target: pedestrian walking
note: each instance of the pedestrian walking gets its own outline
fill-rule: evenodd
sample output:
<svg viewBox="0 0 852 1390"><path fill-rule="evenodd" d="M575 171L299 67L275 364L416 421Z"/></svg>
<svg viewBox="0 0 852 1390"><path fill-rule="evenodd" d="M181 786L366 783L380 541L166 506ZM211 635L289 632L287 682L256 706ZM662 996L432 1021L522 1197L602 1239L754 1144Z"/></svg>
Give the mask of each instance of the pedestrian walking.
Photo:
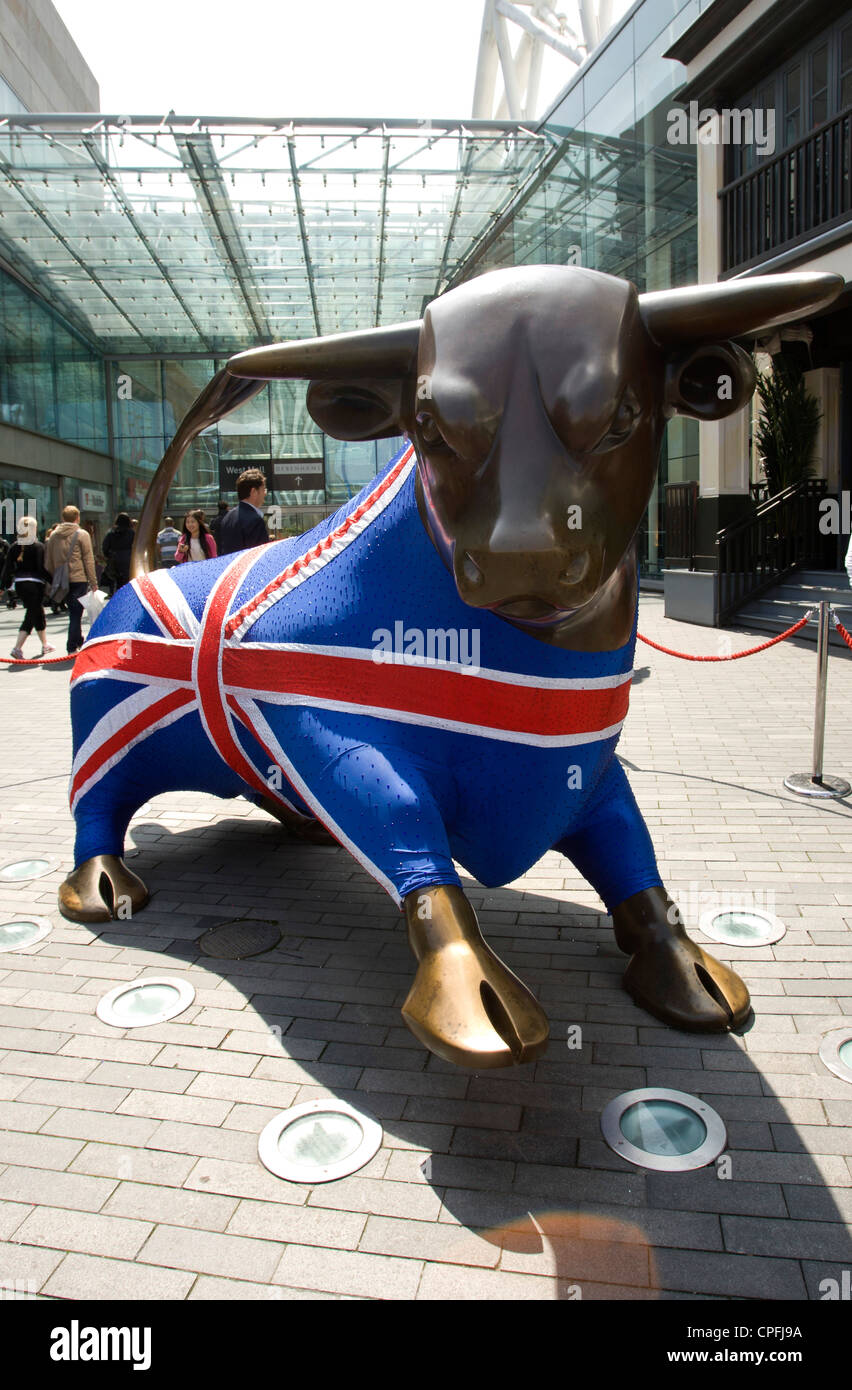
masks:
<svg viewBox="0 0 852 1390"><path fill-rule="evenodd" d="M168 568L174 565L176 549L182 533L173 526L173 518L166 516L164 528L158 533L157 538L162 566Z"/></svg>
<svg viewBox="0 0 852 1390"><path fill-rule="evenodd" d="M130 580L131 553L134 539L134 534L129 515L122 511L116 517L112 528L107 532L102 545L102 552L106 561L105 573L110 585L110 590L113 594Z"/></svg>
<svg viewBox="0 0 852 1390"><path fill-rule="evenodd" d="M219 501L217 513L211 520L208 525L209 532L213 536L218 548L220 540L219 532L222 521L228 510L228 503Z"/></svg>
<svg viewBox="0 0 852 1390"><path fill-rule="evenodd" d="M35 630L41 643L43 657L56 649L47 642L45 613L43 604L45 584L49 579L45 564L45 546L37 539L37 522L34 517L24 516L17 522L17 540L9 549L0 576L0 589L7 590L13 587L25 610L11 656L15 659L24 659L23 646L28 636Z"/></svg>
<svg viewBox="0 0 852 1390"><path fill-rule="evenodd" d="M269 539L266 523L261 507L266 495L266 480L261 470L256 467L244 471L238 478L236 485L238 504L227 512L221 520L218 533L219 553L223 555L234 553L266 543Z"/></svg>
<svg viewBox="0 0 852 1390"><path fill-rule="evenodd" d="M53 531L45 546L44 565L55 582L61 566L67 566L69 624L67 639L67 650L69 654L75 653L83 645L82 626L83 611L80 599L88 587L93 593L98 588L91 537L80 524L80 512L76 506L66 506L62 514L62 521Z"/></svg>
<svg viewBox="0 0 852 1390"><path fill-rule="evenodd" d="M186 514L183 524L183 532L176 551L175 563L195 562L217 557L216 542L205 524L203 510L197 509Z"/></svg>

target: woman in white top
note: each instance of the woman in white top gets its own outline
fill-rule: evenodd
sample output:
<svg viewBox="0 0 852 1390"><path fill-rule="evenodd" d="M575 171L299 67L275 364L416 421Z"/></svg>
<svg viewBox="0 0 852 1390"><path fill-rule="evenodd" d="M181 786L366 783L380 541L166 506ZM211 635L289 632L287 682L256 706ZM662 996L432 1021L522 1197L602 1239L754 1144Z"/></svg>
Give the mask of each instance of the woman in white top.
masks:
<svg viewBox="0 0 852 1390"><path fill-rule="evenodd" d="M175 553L175 564L205 560L217 557L217 548L215 540L204 522L203 511L194 509L184 517L183 531Z"/></svg>

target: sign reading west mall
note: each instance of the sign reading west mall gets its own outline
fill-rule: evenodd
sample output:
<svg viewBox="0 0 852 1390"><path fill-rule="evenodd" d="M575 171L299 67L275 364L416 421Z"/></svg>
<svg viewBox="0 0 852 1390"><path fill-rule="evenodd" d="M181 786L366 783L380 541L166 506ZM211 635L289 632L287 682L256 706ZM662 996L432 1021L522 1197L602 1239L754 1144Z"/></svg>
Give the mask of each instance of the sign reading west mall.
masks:
<svg viewBox="0 0 852 1390"><path fill-rule="evenodd" d="M297 459L219 460L219 494L224 500L230 495L236 496L236 482L241 473L249 468L260 467L266 477L268 490L272 492L321 490L325 488L324 461L322 457L306 457Z"/></svg>

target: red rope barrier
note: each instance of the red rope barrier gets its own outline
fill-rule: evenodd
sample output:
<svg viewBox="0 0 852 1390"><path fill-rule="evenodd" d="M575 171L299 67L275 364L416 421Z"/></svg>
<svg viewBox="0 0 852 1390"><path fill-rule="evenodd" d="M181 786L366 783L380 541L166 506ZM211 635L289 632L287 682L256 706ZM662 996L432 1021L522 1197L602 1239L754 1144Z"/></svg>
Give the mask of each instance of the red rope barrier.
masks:
<svg viewBox="0 0 852 1390"><path fill-rule="evenodd" d="M832 608L832 615L839 634L848 647L852 650L852 636L837 616L836 612Z"/></svg>
<svg viewBox="0 0 852 1390"><path fill-rule="evenodd" d="M812 615L810 610L805 616L785 631L771 639L759 645L726 656L716 655L693 655L684 653L665 647L638 633L637 636L639 640L661 652L690 661L709 662L727 661L741 658L764 650L788 638L806 624Z"/></svg>
<svg viewBox="0 0 852 1390"><path fill-rule="evenodd" d="M0 657L0 663L12 665L26 665L30 666L38 664L40 665L53 664L59 662L74 661L77 653L46 657L22 658L4 657Z"/></svg>

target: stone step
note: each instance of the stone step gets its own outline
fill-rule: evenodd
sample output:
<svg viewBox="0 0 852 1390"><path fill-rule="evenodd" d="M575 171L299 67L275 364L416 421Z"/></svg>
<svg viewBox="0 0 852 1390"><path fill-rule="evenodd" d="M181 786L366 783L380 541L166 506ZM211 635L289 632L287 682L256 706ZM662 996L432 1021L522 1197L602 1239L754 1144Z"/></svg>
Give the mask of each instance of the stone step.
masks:
<svg viewBox="0 0 852 1390"><path fill-rule="evenodd" d="M809 605L777 601L765 598L749 603L735 615L729 626L765 632L772 635L783 631L797 621L804 613ZM796 639L809 641L815 646L817 639L817 623L815 618L796 634ZM833 648L848 650L832 619L829 629L829 646ZM852 613L840 612L839 616L847 630L852 631Z"/></svg>

